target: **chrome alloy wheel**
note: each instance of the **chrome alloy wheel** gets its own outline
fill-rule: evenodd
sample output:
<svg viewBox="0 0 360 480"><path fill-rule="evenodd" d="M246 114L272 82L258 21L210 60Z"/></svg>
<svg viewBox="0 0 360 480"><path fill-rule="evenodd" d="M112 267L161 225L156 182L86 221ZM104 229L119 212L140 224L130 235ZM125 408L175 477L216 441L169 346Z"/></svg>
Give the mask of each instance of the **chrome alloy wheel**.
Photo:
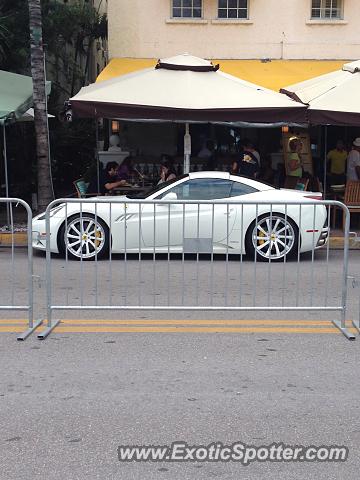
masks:
<svg viewBox="0 0 360 480"><path fill-rule="evenodd" d="M69 254L77 258L89 259L98 256L103 249L106 239L106 234L104 229L100 222L95 222L95 218L85 216L75 218L68 223L64 233L64 241Z"/></svg>
<svg viewBox="0 0 360 480"><path fill-rule="evenodd" d="M283 258L293 250L296 240L296 233L294 227L289 221L282 217L277 215L270 215L258 220L253 230L252 239L253 246L257 254L266 259L277 260Z"/></svg>

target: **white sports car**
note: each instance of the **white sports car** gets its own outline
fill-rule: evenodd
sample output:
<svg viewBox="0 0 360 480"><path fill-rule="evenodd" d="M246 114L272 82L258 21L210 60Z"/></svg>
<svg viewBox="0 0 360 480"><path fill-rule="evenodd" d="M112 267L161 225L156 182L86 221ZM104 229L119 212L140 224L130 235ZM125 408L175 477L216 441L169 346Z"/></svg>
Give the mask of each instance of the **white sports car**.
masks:
<svg viewBox="0 0 360 480"><path fill-rule="evenodd" d="M322 198L321 194L294 190L276 189L261 182L223 172L197 172L184 175L174 181L161 184L142 196L137 195L136 200L142 203L130 203L136 196L99 197L100 203L94 203L93 199L78 203L61 203L50 210L50 250L55 253L66 254L68 258L88 260L107 256L112 253L217 253L257 255L258 260L281 260L285 257L319 248L327 242L328 232L326 207L316 202ZM33 248L40 250L46 250L46 236L45 213L33 219ZM200 201L214 200L228 202L227 204L171 203L177 200ZM242 205L243 201L255 203ZM280 206L271 202L283 202Z"/></svg>

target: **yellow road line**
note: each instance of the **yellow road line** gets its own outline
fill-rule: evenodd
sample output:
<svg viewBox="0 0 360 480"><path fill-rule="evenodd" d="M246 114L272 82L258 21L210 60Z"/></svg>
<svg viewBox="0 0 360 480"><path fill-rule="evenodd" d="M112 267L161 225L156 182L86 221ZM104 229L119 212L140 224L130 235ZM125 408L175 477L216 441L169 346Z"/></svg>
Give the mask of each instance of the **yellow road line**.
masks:
<svg viewBox="0 0 360 480"><path fill-rule="evenodd" d="M22 327L18 327L4 326L0 326L0 333L8 333L19 332L23 332L24 330L24 328Z"/></svg>
<svg viewBox="0 0 360 480"><path fill-rule="evenodd" d="M0 324L27 324L28 321L27 320L13 319L0 319Z"/></svg>

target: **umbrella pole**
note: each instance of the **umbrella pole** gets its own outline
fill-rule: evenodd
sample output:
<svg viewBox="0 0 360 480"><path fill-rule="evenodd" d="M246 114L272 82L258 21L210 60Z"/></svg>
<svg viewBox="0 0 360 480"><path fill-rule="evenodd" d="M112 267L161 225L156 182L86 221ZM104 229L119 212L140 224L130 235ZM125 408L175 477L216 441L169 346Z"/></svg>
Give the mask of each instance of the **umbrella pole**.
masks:
<svg viewBox="0 0 360 480"><path fill-rule="evenodd" d="M3 153L4 161L5 181L5 186L6 198L9 198L9 188L8 175L7 154L6 136L6 132L5 121L3 124ZM9 227L10 223L10 210L8 202L7 204L7 224Z"/></svg>
<svg viewBox="0 0 360 480"><path fill-rule="evenodd" d="M100 191L100 173L99 171L100 167L99 162L100 164L99 158L98 145L99 139L98 120L99 119L95 118L96 134L96 160L97 178L97 192L99 195Z"/></svg>
<svg viewBox="0 0 360 480"><path fill-rule="evenodd" d="M189 125L188 121L185 125L184 146L184 169L183 173L185 174L190 172L190 165L191 145L191 138L189 130Z"/></svg>

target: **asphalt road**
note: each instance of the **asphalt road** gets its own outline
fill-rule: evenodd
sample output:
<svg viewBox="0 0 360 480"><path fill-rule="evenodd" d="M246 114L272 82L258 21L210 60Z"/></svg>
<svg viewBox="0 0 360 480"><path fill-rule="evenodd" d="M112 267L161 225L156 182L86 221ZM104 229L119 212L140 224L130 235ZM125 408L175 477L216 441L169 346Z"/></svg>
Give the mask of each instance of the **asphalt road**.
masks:
<svg viewBox="0 0 360 480"><path fill-rule="evenodd" d="M200 479L357 479L360 463L358 449L360 438L358 365L360 340L349 342L329 324L329 313L211 312L201 311L193 312L77 312L59 313L68 320L43 342L32 336L25 342L16 342L16 331L24 325L8 322L23 315L2 312L0 343L0 478L5 480L40 479ZM182 262L176 259L169 264L160 258L156 263L155 285L152 258L146 259L140 271L137 259L128 260L128 289L122 281L125 266L122 259L114 260L112 281L104 261L98 265L97 278L94 264L83 265L84 289L79 281L80 265L72 261L67 267L61 259L54 258L54 302L100 304L110 298L115 303L138 304L137 281L141 280L140 303L145 304L155 298L157 304L168 304L167 288L170 284L170 303L182 303ZM307 445L346 445L351 452L346 463L255 463L246 467L233 462L122 463L117 460L117 446L127 444L169 444L181 439L190 444L209 444L218 440L226 445L238 441L262 446L276 442ZM271 286L270 304L291 304L296 298L296 262L289 262L284 273L284 265L272 266L269 279L267 265L254 265L246 260L239 269L239 262L216 262L213 289L210 280L211 266L207 260L188 259L185 265L186 292L183 304L212 302L219 305L239 302L240 271L242 276L242 302L248 306L254 303L252 284L255 273L257 280L256 305L268 305L267 289ZM325 252L318 252L314 263L306 256L300 264L299 305L337 304L341 300L339 277L342 265L341 253L332 251L328 269ZM18 251L12 269L8 251L0 251L2 273L0 281L0 301L10 297L9 276L13 275L16 285L14 299L17 303L25 298L25 253ZM36 287L36 316L44 313L43 303L45 296L44 257L35 256L35 274L40 275ZM349 319L358 314L359 290L349 287ZM350 273L358 274L360 261L358 252L351 252ZM106 285L106 295L94 291L96 279L101 293ZM299 325L307 331L296 330ZM328 277L328 288L323 280Z"/></svg>

